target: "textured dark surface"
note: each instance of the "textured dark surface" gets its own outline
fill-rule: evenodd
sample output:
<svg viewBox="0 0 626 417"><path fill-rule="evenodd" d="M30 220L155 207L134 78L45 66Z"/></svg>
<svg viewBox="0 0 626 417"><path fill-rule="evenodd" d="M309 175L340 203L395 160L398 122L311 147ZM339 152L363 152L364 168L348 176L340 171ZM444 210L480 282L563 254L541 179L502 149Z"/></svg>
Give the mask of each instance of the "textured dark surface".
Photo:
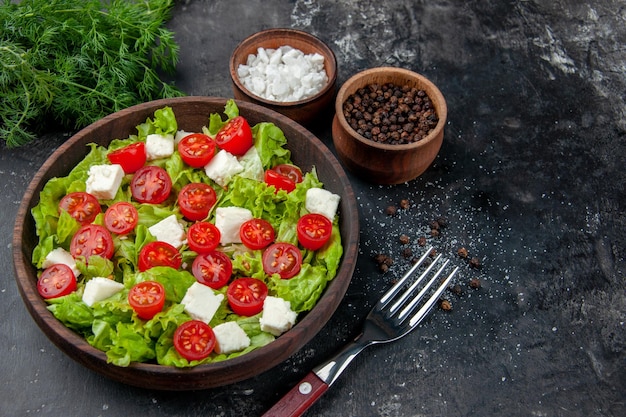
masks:
<svg viewBox="0 0 626 417"><path fill-rule="evenodd" d="M453 311L435 311L418 331L394 344L367 349L307 414L313 416L625 416L626 369L626 286L625 282L626 208L624 157L626 149L626 6L619 0L599 0L585 5L576 0L536 1L373 1L324 0L318 1L180 1L170 24L182 49L176 84L189 94L232 97L227 65L230 52L248 34L270 27L293 27L309 31L326 41L337 54L340 84L358 70L381 65L402 66L422 73L438 85L447 100L449 112L443 147L433 166L418 180L396 186L373 186L351 176L359 204L362 239L356 274L343 303L321 334L288 361L252 380L209 391L167 393L133 388L108 380L82 367L58 351L37 328L18 295L11 266L11 237L13 220L25 188L42 162L69 134L49 134L25 148L0 150L0 209L3 215L0 258L5 267L0 286L0 374L0 415L153 416L259 416L309 370L357 334L363 316L383 290L408 267L397 237L403 233L413 237L409 246L418 252L417 236L430 236L429 221L444 215L449 223L438 238L427 239L461 268L461 296L449 294ZM379 273L372 257L379 253L390 254L396 261L387 273ZM481 261L481 268L471 268L455 254L461 245ZM312 129L325 144L332 145L329 118ZM388 217L385 207L409 198L412 207ZM473 277L482 280L479 290L468 287Z"/></svg>

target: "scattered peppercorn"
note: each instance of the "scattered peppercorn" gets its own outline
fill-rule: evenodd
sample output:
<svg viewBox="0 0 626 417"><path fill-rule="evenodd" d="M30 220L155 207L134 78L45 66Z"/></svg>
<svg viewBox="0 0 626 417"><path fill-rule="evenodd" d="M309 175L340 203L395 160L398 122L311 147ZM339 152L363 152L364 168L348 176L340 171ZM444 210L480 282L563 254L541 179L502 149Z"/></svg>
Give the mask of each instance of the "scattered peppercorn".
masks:
<svg viewBox="0 0 626 417"><path fill-rule="evenodd" d="M427 239L425 237L422 237L418 238L418 245L421 247L425 246L427 242Z"/></svg>
<svg viewBox="0 0 626 417"><path fill-rule="evenodd" d="M474 278L470 280L469 286L474 289L477 289L481 287L481 282L478 278Z"/></svg>
<svg viewBox="0 0 626 417"><path fill-rule="evenodd" d="M405 248L404 250L403 248L402 254L405 259L408 259L412 257L413 256L413 252L411 248Z"/></svg>
<svg viewBox="0 0 626 417"><path fill-rule="evenodd" d="M475 268L479 268L481 265L481 263L479 259L475 257L474 257L470 259L469 264L471 267Z"/></svg>
<svg viewBox="0 0 626 417"><path fill-rule="evenodd" d="M385 213L390 216L392 216L396 215L397 211L397 209L395 206L391 205L385 209Z"/></svg>
<svg viewBox="0 0 626 417"><path fill-rule="evenodd" d="M436 237L440 236L440 233L438 229L431 229L430 234L432 237Z"/></svg>
<svg viewBox="0 0 626 417"><path fill-rule="evenodd" d="M408 244L410 241L410 237L405 234L401 234L399 238L400 243L404 245Z"/></svg>
<svg viewBox="0 0 626 417"><path fill-rule="evenodd" d="M461 296L462 294L462 289L460 285L458 284L454 284L454 285L450 287L450 291L454 294L458 296Z"/></svg>
<svg viewBox="0 0 626 417"><path fill-rule="evenodd" d="M396 85L392 83L380 84L371 84L359 89L347 98L343 105L343 114L350 126L360 135L376 142L391 144L404 144L416 142L427 136L436 126L439 119L433 104L425 91L406 85Z"/></svg>
<svg viewBox="0 0 626 417"><path fill-rule="evenodd" d="M467 258L468 256L468 250L464 247L462 247L458 249L457 253L459 257L463 258Z"/></svg>
<svg viewBox="0 0 626 417"><path fill-rule="evenodd" d="M452 310L452 305L450 301L446 299L443 299L439 301L439 305L441 309L445 311L449 311Z"/></svg>
<svg viewBox="0 0 626 417"><path fill-rule="evenodd" d="M410 207L410 201L407 199L402 199L400 202L400 207L405 210L409 209Z"/></svg>

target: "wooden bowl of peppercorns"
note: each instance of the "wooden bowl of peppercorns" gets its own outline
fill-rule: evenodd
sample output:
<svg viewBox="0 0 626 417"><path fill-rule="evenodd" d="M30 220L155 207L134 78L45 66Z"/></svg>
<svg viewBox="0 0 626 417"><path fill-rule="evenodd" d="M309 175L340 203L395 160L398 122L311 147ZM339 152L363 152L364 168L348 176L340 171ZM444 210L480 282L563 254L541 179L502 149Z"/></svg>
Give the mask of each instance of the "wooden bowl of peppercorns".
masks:
<svg viewBox="0 0 626 417"><path fill-rule="evenodd" d="M332 126L333 142L340 160L349 171L370 182L380 184L398 184L412 180L420 176L434 161L442 145L444 128L447 116L447 108L445 100L439 89L425 77L410 70L392 67L379 67L362 71L349 78L338 91L335 104L335 114Z"/></svg>

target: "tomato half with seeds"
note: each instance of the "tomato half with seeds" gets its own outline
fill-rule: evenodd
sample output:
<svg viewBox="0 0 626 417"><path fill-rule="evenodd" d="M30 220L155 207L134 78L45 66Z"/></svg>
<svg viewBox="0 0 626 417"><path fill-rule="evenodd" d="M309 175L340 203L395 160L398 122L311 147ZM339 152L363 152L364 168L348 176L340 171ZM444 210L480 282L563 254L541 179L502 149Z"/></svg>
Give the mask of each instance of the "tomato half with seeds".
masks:
<svg viewBox="0 0 626 417"><path fill-rule="evenodd" d="M264 282L258 279L249 277L235 279L231 284L230 283L226 293L229 304L234 313L244 316L252 316L261 312L263 308L264 301L268 293L268 287Z"/></svg>
<svg viewBox="0 0 626 417"><path fill-rule="evenodd" d="M189 228L187 234L187 239L188 245L191 250L200 254L210 252L216 249L221 239L221 233L217 227L211 223L202 221L192 224Z"/></svg>
<svg viewBox="0 0 626 417"><path fill-rule="evenodd" d="M273 169L267 169L264 174L264 182L270 186L275 186L276 192L280 190L285 190L286 192L290 192L294 190L296 186L296 183L288 177L280 174Z"/></svg>
<svg viewBox="0 0 626 417"><path fill-rule="evenodd" d="M166 297L165 288L159 282L153 281L145 281L138 283L131 288L128 295L128 300L129 304L140 318L146 320L150 320L163 309Z"/></svg>
<svg viewBox="0 0 626 417"><path fill-rule="evenodd" d="M173 337L173 343L175 348L180 355L190 361L206 359L212 352L216 343L216 337L211 327L207 324L198 320L190 320L180 325L175 331Z"/></svg>
<svg viewBox="0 0 626 417"><path fill-rule="evenodd" d="M123 235L127 234L133 230L137 224L139 216L137 210L134 205L128 202L122 202L113 203L105 212L104 221L106 228L111 232L119 235Z"/></svg>
<svg viewBox="0 0 626 417"><path fill-rule="evenodd" d="M279 164L273 168L274 171L283 176L288 178L296 184L302 182L303 176L301 169L295 165L291 164Z"/></svg>
<svg viewBox="0 0 626 417"><path fill-rule="evenodd" d="M195 133L186 136L180 140L177 147L182 160L188 165L195 168L201 168L208 164L215 154L216 142L205 134Z"/></svg>
<svg viewBox="0 0 626 417"><path fill-rule="evenodd" d="M148 165L142 167L135 172L131 181L130 187L133 198L140 203L159 204L165 201L168 197L171 191L172 186L172 182L170 177L166 170L157 166Z"/></svg>
<svg viewBox="0 0 626 417"><path fill-rule="evenodd" d="M236 156L240 156L246 153L253 144L252 131L246 119L242 116L238 116L229 120L218 132L215 139L216 144L222 149Z"/></svg>
<svg viewBox="0 0 626 417"><path fill-rule="evenodd" d="M189 183L182 188L178 196L178 204L181 212L186 219L193 221L202 220L206 218L218 199L217 198L215 190L207 184L203 183Z"/></svg>
<svg viewBox="0 0 626 417"><path fill-rule="evenodd" d="M144 142L137 142L113 151L108 154L107 157L112 164L119 164L126 174L134 173L146 163L147 155Z"/></svg>
<svg viewBox="0 0 626 417"><path fill-rule="evenodd" d="M318 250L329 241L332 233L332 224L326 216L316 213L308 213L298 219L297 226L296 225L298 241L305 248L311 250Z"/></svg>
<svg viewBox="0 0 626 417"><path fill-rule="evenodd" d="M250 249L255 250L263 249L273 242L275 237L275 231L272 225L266 220L258 218L253 218L243 223L240 228L240 237L243 244Z"/></svg>
<svg viewBox="0 0 626 417"><path fill-rule="evenodd" d="M53 264L44 270L38 280L37 285L38 292L43 298L48 299L55 298L67 295L76 290L77 286L76 278L71 268L65 264Z"/></svg>
<svg viewBox="0 0 626 417"><path fill-rule="evenodd" d="M288 279L293 277L299 273L302 265L302 255L298 247L292 244L284 242L279 242L271 245L264 251L262 259L263 268L266 274L270 275L277 274L283 279Z"/></svg>
<svg viewBox="0 0 626 417"><path fill-rule="evenodd" d="M94 221L97 215L101 213L101 207L96 197L89 193L85 192L73 192L64 196L59 203L59 210L65 211L82 225L90 224Z"/></svg>
<svg viewBox="0 0 626 417"><path fill-rule="evenodd" d="M103 226L94 224L90 224L81 227L72 238L70 245L70 252L73 257L84 257L87 262L89 257L96 255L107 259L111 259L114 253L114 245L112 237L109 231Z"/></svg>
<svg viewBox="0 0 626 417"><path fill-rule="evenodd" d="M147 244L140 250L138 257L138 268L141 273L153 267L161 266L165 266L177 269L181 267L182 263L182 256L176 248L167 242L159 241L155 241Z"/></svg>
<svg viewBox="0 0 626 417"><path fill-rule="evenodd" d="M233 267L231 259L224 253L220 251L211 251L213 252L200 254L195 258L192 264L192 273L197 281L214 289L218 289L227 284L231 276Z"/></svg>

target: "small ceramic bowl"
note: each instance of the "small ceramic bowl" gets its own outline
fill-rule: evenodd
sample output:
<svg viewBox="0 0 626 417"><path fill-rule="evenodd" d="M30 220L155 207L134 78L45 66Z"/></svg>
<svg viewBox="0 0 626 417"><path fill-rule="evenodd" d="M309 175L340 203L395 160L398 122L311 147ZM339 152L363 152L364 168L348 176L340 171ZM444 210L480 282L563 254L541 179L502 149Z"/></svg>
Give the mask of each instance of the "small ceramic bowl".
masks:
<svg viewBox="0 0 626 417"><path fill-rule="evenodd" d="M276 28L258 32L245 39L236 47L231 56L230 63L230 73L234 94L234 98L258 104L276 111L305 126L309 126L325 112L332 115L332 106L336 91L337 63L334 53L325 43L318 38L304 31L286 28ZM284 46L290 46L302 52L306 55L317 53L324 57L324 67L328 80L322 89L316 95L297 101L283 102L275 101L260 97L246 88L238 76L238 70L239 66L246 63L249 55L258 55L258 48L269 49L277 49Z"/></svg>
<svg viewBox="0 0 626 417"><path fill-rule="evenodd" d="M397 184L413 180L422 174L431 165L438 153L442 144L447 115L447 108L445 100L439 89L430 81L421 75L406 69L391 67L377 67L359 72L346 81L338 91L335 106L335 115L332 126L333 141L340 160L348 170L369 182L380 184ZM399 86L414 87L425 92L429 98L438 118L438 122L430 132L420 140L410 143L394 144L375 141L360 134L353 128L344 115L344 102L357 91L371 85L382 85L390 83Z"/></svg>

